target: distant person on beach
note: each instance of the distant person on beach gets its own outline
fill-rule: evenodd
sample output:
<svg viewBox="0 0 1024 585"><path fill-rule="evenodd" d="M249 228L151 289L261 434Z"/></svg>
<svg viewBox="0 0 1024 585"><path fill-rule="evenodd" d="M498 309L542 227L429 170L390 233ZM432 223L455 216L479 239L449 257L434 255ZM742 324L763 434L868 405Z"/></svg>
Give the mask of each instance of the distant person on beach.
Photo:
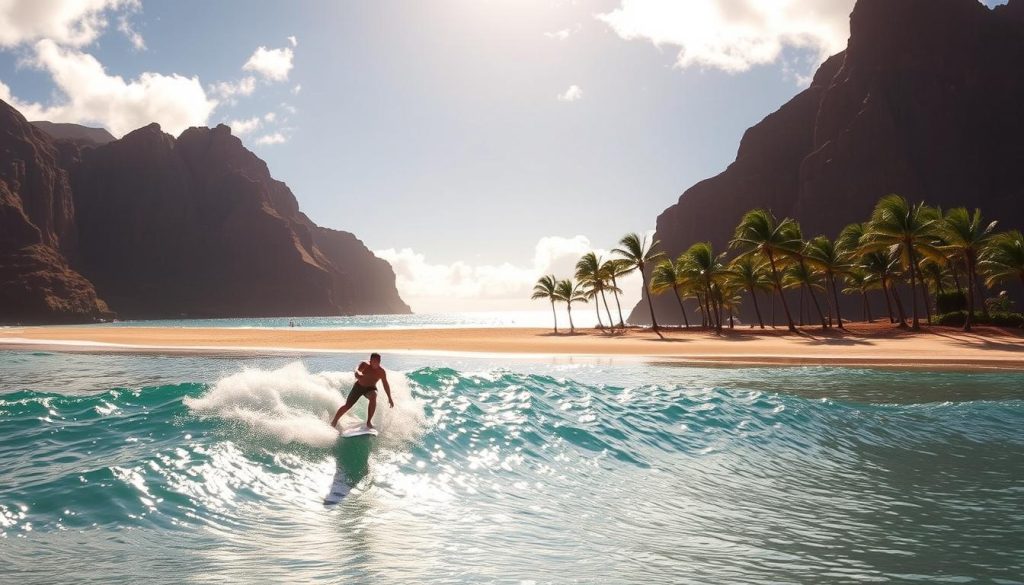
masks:
<svg viewBox="0 0 1024 585"><path fill-rule="evenodd" d="M353 407L360 397L366 396L369 402L366 424L366 428L373 428L372 421L376 407L377 388L376 383L381 381L388 398L389 407L393 408L394 404L385 370L380 366L381 356L377 353L371 353L369 362L360 362L355 371L356 381L350 392L344 405L340 407L331 423L332 427L337 425L338 420L349 410Z"/></svg>

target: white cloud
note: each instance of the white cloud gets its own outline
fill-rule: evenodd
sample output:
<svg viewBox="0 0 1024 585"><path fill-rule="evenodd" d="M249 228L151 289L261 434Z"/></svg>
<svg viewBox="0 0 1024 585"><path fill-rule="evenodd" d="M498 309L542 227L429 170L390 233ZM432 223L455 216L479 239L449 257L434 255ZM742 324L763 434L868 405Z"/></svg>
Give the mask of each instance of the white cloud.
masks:
<svg viewBox="0 0 1024 585"><path fill-rule="evenodd" d="M561 41L565 41L571 36L581 31L582 29L582 25L578 24L573 27L563 29L553 32L548 32L544 33L545 37Z"/></svg>
<svg viewBox="0 0 1024 585"><path fill-rule="evenodd" d="M228 121L227 124L235 135L242 135L250 133L258 128L262 125L262 121L260 117L254 117L246 119Z"/></svg>
<svg viewBox="0 0 1024 585"><path fill-rule="evenodd" d="M292 47L296 47L298 43L297 44L297 40L295 36L288 36L287 39Z"/></svg>
<svg viewBox="0 0 1024 585"><path fill-rule="evenodd" d="M144 38L133 27L129 19L127 14L122 14L118 20L118 30L125 35L136 51L146 50L146 46Z"/></svg>
<svg viewBox="0 0 1024 585"><path fill-rule="evenodd" d="M275 121L276 117L276 113L274 112L268 112L263 116L263 120L267 122L271 122Z"/></svg>
<svg viewBox="0 0 1024 585"><path fill-rule="evenodd" d="M263 135L257 138L255 142L258 145L271 145L283 143L287 141L287 137L280 132L274 132L274 133Z"/></svg>
<svg viewBox="0 0 1024 585"><path fill-rule="evenodd" d="M278 82L287 80L290 71L293 67L293 60L294 54L291 48L269 49L260 45L243 66L243 70L255 72L265 79Z"/></svg>
<svg viewBox="0 0 1024 585"><path fill-rule="evenodd" d="M848 18L855 0L621 0L620 7L595 17L606 23L621 37L628 40L645 39L657 45L679 46L677 65L682 68L694 66L720 69L729 72L743 72L754 66L777 62L786 47L810 50L815 56L812 68L829 56L843 49L849 34Z"/></svg>
<svg viewBox="0 0 1024 585"><path fill-rule="evenodd" d="M576 263L583 254L594 251L605 259L612 257L607 250L594 250L588 238L580 235L572 238L550 237L540 238L535 247L532 262L526 266L518 266L510 263L473 265L463 261L446 264L430 263L424 255L407 248L399 250L391 249L375 251L376 255L388 261L396 271L396 285L402 297L417 312L466 310L468 306L476 310L547 310L546 306L530 299L533 287L539 277L553 273L559 279L573 277ZM639 275L627 277L618 283L624 292L621 299L624 312L628 312L639 299L641 286Z"/></svg>
<svg viewBox="0 0 1024 585"><path fill-rule="evenodd" d="M222 99L231 100L238 96L249 96L255 91L256 79L250 75L235 82L218 82L209 86L208 91L212 94Z"/></svg>
<svg viewBox="0 0 1024 585"><path fill-rule="evenodd" d="M557 95L557 99L560 101L569 102L577 101L583 97L583 93L580 87L574 84L569 87L566 91Z"/></svg>
<svg viewBox="0 0 1024 585"><path fill-rule="evenodd" d="M137 10L140 6L139 0L1 0L0 5L0 46L11 47L45 38L66 46L80 47L90 44L102 34L108 24L106 13L122 9Z"/></svg>
<svg viewBox="0 0 1024 585"><path fill-rule="evenodd" d="M302 88L302 84L297 84L292 88L291 92L293 95L297 95L301 92Z"/></svg>
<svg viewBox="0 0 1024 585"><path fill-rule="evenodd" d="M0 97L10 102L28 118L62 122L99 124L117 136L153 122L159 123L165 131L176 135L190 126L205 124L217 103L206 95L198 79L174 74L168 75L146 72L133 80L126 81L122 77L109 75L95 57L77 50L61 48L53 40L45 39L35 44L35 56L28 63L49 73L61 95L58 103L47 105L21 102L12 96L6 86L0 87Z"/></svg>

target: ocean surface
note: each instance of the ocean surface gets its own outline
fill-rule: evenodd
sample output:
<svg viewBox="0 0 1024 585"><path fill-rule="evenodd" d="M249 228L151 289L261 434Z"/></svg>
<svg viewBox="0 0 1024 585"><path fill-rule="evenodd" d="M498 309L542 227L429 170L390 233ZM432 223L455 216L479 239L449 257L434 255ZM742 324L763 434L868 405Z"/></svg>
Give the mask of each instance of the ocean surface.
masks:
<svg viewBox="0 0 1024 585"><path fill-rule="evenodd" d="M698 368L624 361L536 361L517 359L385 355L397 406L378 410L379 438L339 439L326 421L352 383L351 367L364 356L218 357L0 352L0 581L7 583L306 583L1024 583L1024 375L908 372L834 368Z"/></svg>
<svg viewBox="0 0 1024 585"><path fill-rule="evenodd" d="M510 327L517 328L547 328L553 326L553 316L548 306L535 311L502 311L423 313L404 315L361 315L347 316L192 319L131 320L102 324L103 327L169 327L267 329L288 328L293 326L309 329L375 329L466 328ZM593 327L598 323L593 307L582 305L573 311L573 324L577 327ZM559 327L568 330L570 324L564 307L559 306L557 313ZM614 307L610 310L614 320L618 324L618 315ZM602 313L602 323L608 324L607 314ZM92 323L86 327L95 327Z"/></svg>

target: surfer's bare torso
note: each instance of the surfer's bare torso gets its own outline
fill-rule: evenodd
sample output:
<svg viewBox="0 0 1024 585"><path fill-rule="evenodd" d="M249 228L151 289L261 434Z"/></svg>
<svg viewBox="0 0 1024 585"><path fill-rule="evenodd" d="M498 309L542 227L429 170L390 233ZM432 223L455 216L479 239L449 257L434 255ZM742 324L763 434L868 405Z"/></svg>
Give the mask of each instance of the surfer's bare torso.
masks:
<svg viewBox="0 0 1024 585"><path fill-rule="evenodd" d="M376 366L364 361L359 364L355 371L356 379L356 383L363 388L375 388L377 383L381 380L386 380L386 371L380 365Z"/></svg>

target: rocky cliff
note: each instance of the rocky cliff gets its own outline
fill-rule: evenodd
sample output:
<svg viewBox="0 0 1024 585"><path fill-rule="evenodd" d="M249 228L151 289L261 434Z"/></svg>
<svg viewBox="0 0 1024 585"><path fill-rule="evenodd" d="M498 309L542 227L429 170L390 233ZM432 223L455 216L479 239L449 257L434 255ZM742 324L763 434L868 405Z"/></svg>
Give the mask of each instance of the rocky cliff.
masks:
<svg viewBox="0 0 1024 585"><path fill-rule="evenodd" d="M725 171L690 188L657 218L657 236L666 252L675 256L697 241L709 241L723 251L739 219L745 211L762 206L800 221L806 238L823 233L833 238L846 223L865 220L879 197L894 192L946 208L958 206L980 207L988 218L1000 220L1000 228L1024 227L1024 81L1024 0L1014 0L991 10L975 0L858 0L851 16L851 35L847 49L822 64L810 87L745 133L735 161ZM657 298L656 309L670 323L676 319L675 299ZM632 322L649 322L645 300L633 310Z"/></svg>
<svg viewBox="0 0 1024 585"><path fill-rule="evenodd" d="M177 140L152 124L106 144L76 136L58 141L24 121L16 111L0 101L0 256L0 321L89 321L112 309L122 318L284 316L410 312L395 290L395 277L390 265L376 257L351 234L321 229L300 212L296 199L285 184L272 178L264 162L247 150L226 126L187 129Z"/></svg>
<svg viewBox="0 0 1024 585"><path fill-rule="evenodd" d="M98 297L93 285L69 265L68 260L77 256L77 229L68 173L60 164L60 154L51 138L26 121L19 113L0 101L0 322L58 322L96 319L107 314L107 307Z"/></svg>

